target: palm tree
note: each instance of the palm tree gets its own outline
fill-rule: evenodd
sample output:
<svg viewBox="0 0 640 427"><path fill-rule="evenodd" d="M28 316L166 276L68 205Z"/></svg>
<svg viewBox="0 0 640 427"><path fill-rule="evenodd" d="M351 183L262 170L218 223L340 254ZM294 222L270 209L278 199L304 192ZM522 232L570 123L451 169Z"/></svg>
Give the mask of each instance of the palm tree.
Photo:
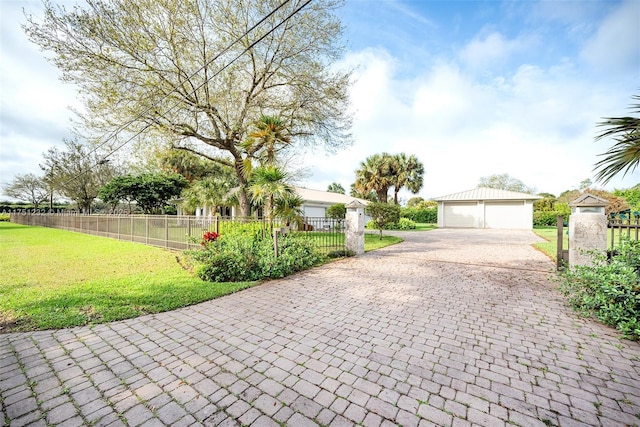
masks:
<svg viewBox="0 0 640 427"><path fill-rule="evenodd" d="M276 200L296 193L294 188L287 183L288 176L286 172L277 166L271 165L267 165L254 169L251 176L251 182L249 188L249 192L252 196L253 201L257 204L265 206L265 211L264 216L268 218L271 226L273 223L273 212L274 200Z"/></svg>
<svg viewBox="0 0 640 427"><path fill-rule="evenodd" d="M340 183L334 182L328 186L327 191L328 192L336 193L341 194L345 194L346 192L344 188Z"/></svg>
<svg viewBox="0 0 640 427"><path fill-rule="evenodd" d="M400 153L393 156L392 171L392 179L394 190L394 203L398 205L398 194L401 189L405 187L414 194L417 194L423 186L424 167L422 163L418 161L417 157L414 154L407 157L405 153Z"/></svg>
<svg viewBox="0 0 640 427"><path fill-rule="evenodd" d="M291 138L287 131L285 122L276 116L269 116L263 115L254 124L256 130L249 134L249 138L244 142L243 146L248 155L247 159L258 158L260 165L271 165L275 164L277 153L287 146L291 142Z"/></svg>
<svg viewBox="0 0 640 427"><path fill-rule="evenodd" d="M203 207L210 208L210 212L216 212L218 207L225 203L226 197L232 186L232 182L222 177L208 176L208 177L195 181L189 188L184 191L182 196L184 201L183 206L192 211L198 207Z"/></svg>
<svg viewBox="0 0 640 427"><path fill-rule="evenodd" d="M293 223L297 223L298 229L302 229L304 223L303 218L304 213L301 206L304 204L304 199L297 194L293 193L284 195L274 200L275 204L274 209L274 216L282 219L287 227Z"/></svg>
<svg viewBox="0 0 640 427"><path fill-rule="evenodd" d="M393 185L393 181L392 156L386 152L381 154L375 154L369 157L363 162L361 162L360 167L356 172L355 190L363 195L375 190L379 203L387 203L387 197L389 188Z"/></svg>
<svg viewBox="0 0 640 427"><path fill-rule="evenodd" d="M613 137L616 142L608 151L599 156L606 156L595 164L594 170L599 170L596 176L596 180L605 184L621 171L624 177L627 173L632 172L637 168L640 163L640 118L628 116L627 117L611 118L606 118L597 125L608 128L596 137L596 141L609 137ZM633 113L640 113L640 103L630 106ZM640 102L640 95L636 95L631 98Z"/></svg>
<svg viewBox="0 0 640 427"><path fill-rule="evenodd" d="M355 183L352 183L350 187L350 196L374 202L377 201L377 196L375 191L370 191L366 193L359 192L355 187Z"/></svg>

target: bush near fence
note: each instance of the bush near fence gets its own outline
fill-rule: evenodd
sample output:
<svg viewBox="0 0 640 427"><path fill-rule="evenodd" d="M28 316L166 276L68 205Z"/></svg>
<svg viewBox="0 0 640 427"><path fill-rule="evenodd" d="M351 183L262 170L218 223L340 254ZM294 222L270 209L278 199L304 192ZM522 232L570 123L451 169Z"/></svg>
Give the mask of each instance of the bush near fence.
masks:
<svg viewBox="0 0 640 427"><path fill-rule="evenodd" d="M221 282L250 281L285 277L295 272L309 268L324 261L325 256L319 253L313 240L306 238L304 233L283 234L277 237L277 244L274 237L258 232L251 233L245 232L235 232L221 235L214 240L206 242L203 249L186 251L198 276L205 281ZM274 250L276 243L278 248L277 256Z"/></svg>

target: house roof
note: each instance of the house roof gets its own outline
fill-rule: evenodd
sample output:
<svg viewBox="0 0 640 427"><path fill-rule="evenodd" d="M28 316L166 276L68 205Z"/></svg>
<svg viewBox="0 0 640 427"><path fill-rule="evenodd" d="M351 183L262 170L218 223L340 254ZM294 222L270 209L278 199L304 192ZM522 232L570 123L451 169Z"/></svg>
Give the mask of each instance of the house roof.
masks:
<svg viewBox="0 0 640 427"><path fill-rule="evenodd" d="M534 200L541 199L541 197L529 194L504 190L481 187L474 189L435 198L432 200L439 201L466 201L489 200Z"/></svg>
<svg viewBox="0 0 640 427"><path fill-rule="evenodd" d="M305 188L295 186L295 190L298 195L307 202L314 202L326 204L341 204L339 203L347 204L355 200L356 200L365 205L369 203L367 200L357 198L343 194Z"/></svg>

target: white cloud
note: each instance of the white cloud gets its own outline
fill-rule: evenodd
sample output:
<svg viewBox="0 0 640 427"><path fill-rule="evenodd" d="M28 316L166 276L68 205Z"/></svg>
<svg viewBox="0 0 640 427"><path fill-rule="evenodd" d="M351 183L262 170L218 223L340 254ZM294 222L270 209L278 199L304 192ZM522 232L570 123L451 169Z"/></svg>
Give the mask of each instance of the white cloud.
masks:
<svg viewBox="0 0 640 427"><path fill-rule="evenodd" d="M433 197L474 188L482 176L506 172L541 191L557 194L575 187L585 178L593 177L592 169L598 154L607 150L606 143L594 144L595 124L604 113L626 102L627 94L611 92L609 87L580 79L570 63L562 63L547 69L533 65L523 65L510 75L501 76L488 83L479 81L474 75L465 73L454 64L441 62L416 77L406 78L395 72L395 58L386 52L377 50L349 54L349 61L360 62L359 78L350 95L357 114L353 130L356 141L354 146L332 157L308 156L306 164L312 165L313 176L306 185L323 190L330 182L339 181L346 189L355 180L354 172L362 161L371 154L383 152L415 154L425 165L425 185L420 196ZM629 187L637 183L640 173L623 180L617 179L608 188ZM405 199L412 196L405 192Z"/></svg>
<svg viewBox="0 0 640 427"><path fill-rule="evenodd" d="M0 55L2 59L0 70L0 86L2 94L0 98L0 114L2 118L0 156L0 183L5 184L18 173L41 173L38 164L42 162L42 153L54 146L62 146L62 137L70 137L71 117L70 104L77 108L79 104L75 99L75 91L71 86L62 84L59 80L59 74L55 67L47 62L36 46L30 42L21 27L25 20L21 10L24 5L28 12L39 13L42 4L34 2L23 4L19 2L3 2L1 17L2 33L0 41Z"/></svg>
<svg viewBox="0 0 640 427"><path fill-rule="evenodd" d="M482 38L475 38L462 49L459 55L460 59L467 65L473 68L478 68L490 66L496 62L501 62L506 60L512 55L520 51L527 46L530 42L520 39L507 40L501 33L493 32Z"/></svg>
<svg viewBox="0 0 640 427"><path fill-rule="evenodd" d="M627 0L609 14L602 22L593 36L584 45L581 52L581 57L589 64L598 69L606 71L623 71L630 70L636 72L636 77L640 77L640 2L633 0Z"/></svg>

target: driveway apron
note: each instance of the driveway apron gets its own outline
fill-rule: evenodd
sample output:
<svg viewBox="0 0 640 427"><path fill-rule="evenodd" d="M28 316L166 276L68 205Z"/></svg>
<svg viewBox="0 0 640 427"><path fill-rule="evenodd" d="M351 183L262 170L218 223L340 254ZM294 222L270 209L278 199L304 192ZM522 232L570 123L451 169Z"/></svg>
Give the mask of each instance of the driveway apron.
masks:
<svg viewBox="0 0 640 427"><path fill-rule="evenodd" d="M572 313L555 287L552 261L530 245L539 239L530 231L442 230L402 233L405 243L343 260L215 300L170 312L90 327L0 335L0 425L129 426L234 425L343 426L640 426L640 344L620 339L614 330Z"/></svg>

